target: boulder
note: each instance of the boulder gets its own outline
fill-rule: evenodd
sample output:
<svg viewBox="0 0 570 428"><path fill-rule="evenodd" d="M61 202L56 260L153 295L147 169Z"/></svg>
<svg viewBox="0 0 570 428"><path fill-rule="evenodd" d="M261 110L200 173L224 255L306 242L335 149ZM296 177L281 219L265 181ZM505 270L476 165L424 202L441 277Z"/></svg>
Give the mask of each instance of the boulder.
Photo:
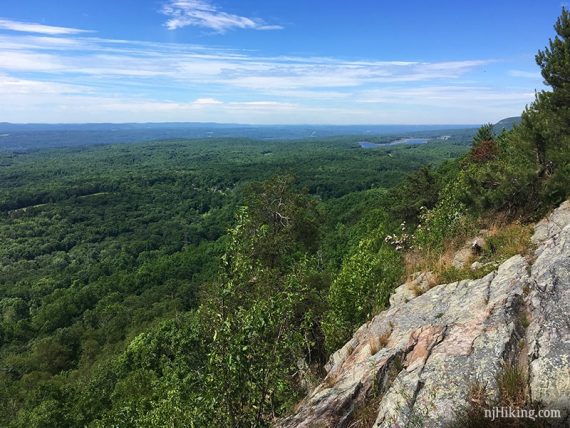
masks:
<svg viewBox="0 0 570 428"><path fill-rule="evenodd" d="M458 269L463 269L468 261L469 261L473 254L473 252L470 246L466 246L455 253L455 254L452 261L452 266Z"/></svg>
<svg viewBox="0 0 570 428"><path fill-rule="evenodd" d="M483 229L479 231L479 236L472 239L467 240L464 245L460 250L455 253L452 262L452 266L458 269L463 269L467 263L471 259L475 256L479 256L485 246L486 242L485 238L488 234L488 230Z"/></svg>
<svg viewBox="0 0 570 428"><path fill-rule="evenodd" d="M412 279L401 285L395 289L389 300L391 306L407 302L429 290L435 283L435 277L432 272L418 272L412 275Z"/></svg>
<svg viewBox="0 0 570 428"><path fill-rule="evenodd" d="M322 423L327 427L340 426L349 419L353 409L364 402L373 389L381 385L383 397L378 408L377 426L403 426L413 418L422 417L426 426L440 426L441 422L454 417L453 410L465 405L471 386L476 382L494 385L494 375L498 370L505 354L509 353L518 336L517 327L509 315L521 305L523 293L522 285L528 279L527 264L522 257L516 256L503 264L499 270L479 280L458 282L437 286L405 304L392 307L359 329L351 341L331 357L332 363L325 381L315 389L294 415L280 422L281 427L312 427ZM388 330L390 334L386 346L376 351L370 346L374 338L385 336ZM430 407L430 412L419 414Z"/></svg>
<svg viewBox="0 0 570 428"><path fill-rule="evenodd" d="M477 262L472 263L470 267L473 271L480 269L484 266L481 262L475 261Z"/></svg>

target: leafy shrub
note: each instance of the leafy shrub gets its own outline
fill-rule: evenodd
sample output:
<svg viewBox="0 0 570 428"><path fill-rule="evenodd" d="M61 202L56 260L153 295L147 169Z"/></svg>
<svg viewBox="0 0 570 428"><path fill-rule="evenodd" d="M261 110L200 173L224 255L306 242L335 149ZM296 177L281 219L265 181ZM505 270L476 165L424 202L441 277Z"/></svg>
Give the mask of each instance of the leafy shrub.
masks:
<svg viewBox="0 0 570 428"><path fill-rule="evenodd" d="M442 196L436 206L431 210L424 210L420 217L420 222L413 237L414 245L418 250L442 250L445 242L458 232L464 230L467 226L469 220L467 216L467 208L465 204L461 202L457 196L459 190L454 182L442 192Z"/></svg>
<svg viewBox="0 0 570 428"><path fill-rule="evenodd" d="M401 254L377 237L362 239L356 249L344 261L340 272L330 287L328 302L329 302L329 309L323 321L323 329L325 333L326 348L330 353L343 345L352 334L355 328L359 326L374 313L380 310L386 306L391 292L401 281L403 270Z"/></svg>

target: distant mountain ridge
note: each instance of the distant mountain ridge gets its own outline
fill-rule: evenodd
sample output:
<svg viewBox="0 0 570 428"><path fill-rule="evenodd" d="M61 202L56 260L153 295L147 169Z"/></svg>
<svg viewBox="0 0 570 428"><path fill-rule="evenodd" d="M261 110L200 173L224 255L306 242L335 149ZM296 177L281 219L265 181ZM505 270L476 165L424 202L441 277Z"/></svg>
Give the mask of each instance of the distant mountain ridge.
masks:
<svg viewBox="0 0 570 428"><path fill-rule="evenodd" d="M205 122L151 122L129 123L56 123L52 124L44 123L18 123L0 122L0 131L60 131L79 130L83 131L96 130L137 130L160 129L206 129L211 130L228 129L237 130L244 129L268 131L286 131L290 133L306 132L308 130L337 135L342 134L382 133L380 134L422 131L445 130L476 128L477 124L412 124L406 125L398 124L368 125L364 124L350 125L297 124L293 125L266 125L231 123Z"/></svg>
<svg viewBox="0 0 570 428"><path fill-rule="evenodd" d="M274 125L248 125L192 122L184 123L122 123L118 124L106 123L78 124L22 124L0 123L0 150L25 150L36 148L82 146L97 144L108 144L131 143L177 139L234 138L242 138L256 140L285 140L323 138L342 136L358 136L364 138L376 136L412 137L416 136L433 138L443 135L452 135L463 130L473 133L477 125Z"/></svg>
<svg viewBox="0 0 570 428"><path fill-rule="evenodd" d="M507 131L511 130L514 126L519 124L522 120L521 116L517 116L513 117L509 117L501 120L494 125L494 130L496 134L500 134L503 130Z"/></svg>

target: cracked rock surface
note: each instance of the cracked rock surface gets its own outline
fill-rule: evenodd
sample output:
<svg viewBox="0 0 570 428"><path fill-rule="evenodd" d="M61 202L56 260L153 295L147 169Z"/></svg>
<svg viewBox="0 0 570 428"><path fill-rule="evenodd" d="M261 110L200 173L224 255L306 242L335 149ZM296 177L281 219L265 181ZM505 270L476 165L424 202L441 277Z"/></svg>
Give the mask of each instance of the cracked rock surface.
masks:
<svg viewBox="0 0 570 428"><path fill-rule="evenodd" d="M536 252L537 257L532 266L531 275L531 291L528 297L531 320L527 333L527 338L529 345L529 361L530 393L533 400L555 408L566 409L566 418L570 409L570 208L570 201L566 203L537 225L533 241L540 244Z"/></svg>
<svg viewBox="0 0 570 428"><path fill-rule="evenodd" d="M520 357L521 343L528 344L529 393L531 400L547 408L562 410L567 419L570 405L570 202L566 202L536 226L533 241L537 246L535 262L531 263L521 256L515 256L501 264L498 270L482 278L435 286L423 294L408 301L398 299L394 305L359 328L350 341L330 358L327 368L328 375L296 409L293 414L277 423L279 427L343 427L351 424L355 409L365 405L371 396L378 396L375 427L402 427L408 424L427 427L438 427L452 421L457 413L469 404L470 391L474 384L486 385L487 393L492 397L497 395L496 376L505 362L513 362ZM521 314L530 314L530 324L526 325Z"/></svg>

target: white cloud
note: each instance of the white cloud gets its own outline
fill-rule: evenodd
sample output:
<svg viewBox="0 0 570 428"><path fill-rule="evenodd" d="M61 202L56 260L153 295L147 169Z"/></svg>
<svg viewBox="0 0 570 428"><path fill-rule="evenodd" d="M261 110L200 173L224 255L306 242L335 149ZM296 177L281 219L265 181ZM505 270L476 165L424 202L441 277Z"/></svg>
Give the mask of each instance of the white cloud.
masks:
<svg viewBox="0 0 570 428"><path fill-rule="evenodd" d="M230 106L235 107L242 109L269 109L268 111L279 109L288 109L297 108L297 104L281 102L273 101L248 101L246 102L236 102L230 103Z"/></svg>
<svg viewBox="0 0 570 428"><path fill-rule="evenodd" d="M82 43L81 41L67 37L36 36L32 36L19 34L16 35L0 34L0 44L3 50L21 50L25 49L42 50L63 50L76 48L80 48Z"/></svg>
<svg viewBox="0 0 570 428"><path fill-rule="evenodd" d="M212 106L224 104L223 101L218 100L213 98L199 98L194 101L193 104L199 106Z"/></svg>
<svg viewBox="0 0 570 428"><path fill-rule="evenodd" d="M47 73L57 71L65 71L65 69L58 57L50 54L44 54L35 52L17 51L4 50L0 52L0 70L4 70L30 72L42 72Z"/></svg>
<svg viewBox="0 0 570 428"><path fill-rule="evenodd" d="M189 102L161 101L134 97L110 96L102 96L94 94L67 94L54 92L45 97L38 97L32 91L14 92L4 94L0 103L0 116L5 120L11 122L64 122L69 123L100 122L144 122L177 121L220 122L222 117L226 122L241 123L261 123L270 124L276 122L275 112L288 117L287 123L297 123L308 119L302 114L309 112L292 104L269 101L236 102L226 103L222 102L216 103L205 102L199 99ZM317 121L313 114L311 121ZM0 92L4 90L0 82ZM282 122L283 118L277 121Z"/></svg>
<svg viewBox="0 0 570 428"><path fill-rule="evenodd" d="M348 92L324 90L320 90L319 88L298 90L294 89L266 88L265 93L276 97L285 98L293 98L301 100L339 100L348 98L351 94Z"/></svg>
<svg viewBox="0 0 570 428"><path fill-rule="evenodd" d="M378 124L459 123L482 123L519 114L522 106L529 99L524 99L524 93L513 94L510 99L490 89L474 101L470 98L480 89L476 87L458 87L454 91L443 86L417 89L393 88L384 92L385 102L357 103L356 99L333 103L306 104L255 98L245 101L233 101L227 102L213 98L196 99L188 102L156 99L134 95L90 92L78 88L44 82L19 81L15 79L6 84L0 82L0 117L10 122L132 122L189 121L265 124L297 124L301 123L326 124Z"/></svg>
<svg viewBox="0 0 570 428"><path fill-rule="evenodd" d="M168 29L173 30L188 26L207 28L219 33L223 33L228 30L235 29L275 30L284 28L278 25L270 25L261 19L257 18L252 18L231 14L221 11L209 1L205 0L171 0L161 8L161 12L169 18L165 25Z"/></svg>
<svg viewBox="0 0 570 428"><path fill-rule="evenodd" d="M36 33L51 35L71 35L90 32L92 31L72 28L44 25L35 23L31 23L16 21L5 19L0 19L0 29L15 31L19 32Z"/></svg>
<svg viewBox="0 0 570 428"><path fill-rule="evenodd" d="M533 100L535 92L527 90L511 90L477 86L425 86L427 87L404 88L388 88L376 89L361 93L356 98L359 103L397 105L438 106L450 106L464 108L474 108L475 104L488 106L511 105L518 105L523 106Z"/></svg>
<svg viewBox="0 0 570 428"><path fill-rule="evenodd" d="M0 70L42 72L67 74L72 73L106 79L128 78L133 79L169 79L188 84L213 84L245 90L278 93L307 98L306 92L325 89L334 97L333 88L341 89L354 88L369 84L382 84L400 82L418 82L439 79L455 79L491 62L483 60L435 62L393 61L348 61L335 58L303 57L264 57L228 50L175 44L134 42L99 39L86 37L62 38L60 43L46 37L14 37L8 38L0 36L0 40L6 47L0 54Z"/></svg>
<svg viewBox="0 0 570 428"><path fill-rule="evenodd" d="M525 78L532 79L540 79L542 78L540 72L536 71L534 72L519 70L509 70L509 75L513 77Z"/></svg>
<svg viewBox="0 0 570 428"><path fill-rule="evenodd" d="M88 92L86 89L80 86L51 82L47 82L25 79L15 78L4 74L0 74L0 94L5 97L11 95L33 94L50 95L54 95L80 93Z"/></svg>
<svg viewBox="0 0 570 428"><path fill-rule="evenodd" d="M489 87L489 79L480 80L487 64L493 63L500 68L502 63L488 60L434 61L383 61L307 56L264 56L255 52L183 44L103 39L80 34L56 37L4 32L0 36L0 116L7 121L73 122L90 121L206 121L256 123L461 123L484 122L518 114L534 96L535 81L520 79L520 88L508 88L513 79L507 79L509 67L502 71L495 87ZM513 77L518 71L510 70Z"/></svg>
<svg viewBox="0 0 570 428"><path fill-rule="evenodd" d="M399 63L389 62L370 62L366 63L336 60L309 62L302 63L298 58L296 62L280 63L275 58L273 63L268 62L264 68L255 73L248 72L244 73L235 72L230 75L226 83L244 88L255 89L273 89L292 90L304 88L343 88L356 87L365 84L373 84L428 81L438 79L455 79L491 61L466 61L431 63L403 62Z"/></svg>

